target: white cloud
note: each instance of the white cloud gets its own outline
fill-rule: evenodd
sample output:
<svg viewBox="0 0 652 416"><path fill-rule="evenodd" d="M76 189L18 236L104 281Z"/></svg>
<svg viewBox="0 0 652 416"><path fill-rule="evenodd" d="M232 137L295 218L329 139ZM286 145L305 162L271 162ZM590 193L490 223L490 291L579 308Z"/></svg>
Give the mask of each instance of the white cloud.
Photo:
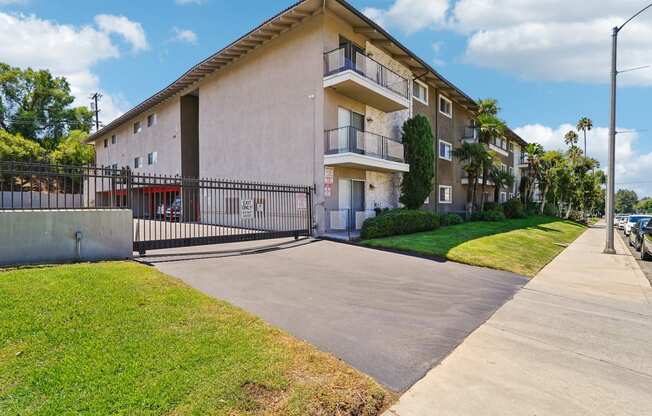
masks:
<svg viewBox="0 0 652 416"><path fill-rule="evenodd" d="M118 34L126 41L131 44L133 51L141 51L149 48L145 32L140 23L129 20L128 17L103 14L95 16L94 20L102 32L109 34Z"/></svg>
<svg viewBox="0 0 652 416"><path fill-rule="evenodd" d="M407 33L413 33L428 28L432 28L444 23L449 4L447 0L396 0L388 9L370 8L363 9L363 13L381 26L391 27L395 26Z"/></svg>
<svg viewBox="0 0 652 416"><path fill-rule="evenodd" d="M112 42L111 34L119 32L105 30L88 25L79 27L57 23L52 21L41 19L33 15L11 14L0 12L0 53L0 60L8 64L22 68L29 67L36 69L48 69L56 76L65 76L70 83L72 92L76 98L75 105L86 107L89 103L88 97L91 92L101 91L100 80L92 71L93 67L103 61L120 57L120 48ZM104 97L101 104L102 114L101 119L106 123L123 113L129 107L124 97L102 91Z"/></svg>
<svg viewBox="0 0 652 416"><path fill-rule="evenodd" d="M198 38L197 34L191 30L185 29L181 29L177 27L173 27L174 36L172 40L193 44L197 44Z"/></svg>
<svg viewBox="0 0 652 416"><path fill-rule="evenodd" d="M0 6L7 5L20 5L28 3L28 0L0 0Z"/></svg>
<svg viewBox="0 0 652 416"><path fill-rule="evenodd" d="M598 83L607 83L609 79L610 63L611 28L624 22L628 16L641 8L641 2L637 0L604 0L598 5L592 0L459 0L454 7L448 25L469 36L465 57L467 62L516 74L524 78L533 79ZM623 30L620 37L619 66L624 69L652 63L652 44L648 41L652 36L652 15L642 15ZM652 70L627 73L621 76L620 82L626 85L652 85Z"/></svg>
<svg viewBox="0 0 652 416"><path fill-rule="evenodd" d="M638 133L617 134L616 159L616 180L617 188L633 189L641 196L652 196L652 183L644 183L650 181L648 168L652 162L652 153L641 153L637 151L640 137ZM554 128L538 124L527 125L513 130L528 142L535 142L540 144L547 150L567 150L564 140L564 135L570 130L574 129L573 125L567 123ZM608 150L608 127L596 127L587 134L587 155L600 161L600 167L606 170ZM580 133L579 147L583 147L583 134ZM618 129L622 132L626 129Z"/></svg>

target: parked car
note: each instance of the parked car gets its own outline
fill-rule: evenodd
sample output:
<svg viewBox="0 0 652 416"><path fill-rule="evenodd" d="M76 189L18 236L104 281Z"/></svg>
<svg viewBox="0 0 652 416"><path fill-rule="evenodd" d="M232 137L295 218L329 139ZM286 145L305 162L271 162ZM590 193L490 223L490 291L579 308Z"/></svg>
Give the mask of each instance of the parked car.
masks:
<svg viewBox="0 0 652 416"><path fill-rule="evenodd" d="M616 227L617 228L620 222L620 221L626 216L622 214L619 214L614 217L614 227Z"/></svg>
<svg viewBox="0 0 652 416"><path fill-rule="evenodd" d="M634 247L638 252L641 248L643 236L647 229L648 224L651 218L645 218L638 221L632 228L628 239L630 246Z"/></svg>
<svg viewBox="0 0 652 416"><path fill-rule="evenodd" d="M649 261L652 260L652 227L647 227L643 230L640 251L640 256L641 260Z"/></svg>
<svg viewBox="0 0 652 416"><path fill-rule="evenodd" d="M176 197L172 204L167 206L163 205L159 205L157 209L157 217L166 220L178 220L180 217L182 209L182 197Z"/></svg>
<svg viewBox="0 0 652 416"><path fill-rule="evenodd" d="M648 215L630 215L624 225L624 235L629 236L631 232L632 227L639 221L643 219L650 218L652 217Z"/></svg>
<svg viewBox="0 0 652 416"><path fill-rule="evenodd" d="M626 215L622 217L621 217L617 224L617 228L620 230L624 230L625 224L629 217L630 216Z"/></svg>

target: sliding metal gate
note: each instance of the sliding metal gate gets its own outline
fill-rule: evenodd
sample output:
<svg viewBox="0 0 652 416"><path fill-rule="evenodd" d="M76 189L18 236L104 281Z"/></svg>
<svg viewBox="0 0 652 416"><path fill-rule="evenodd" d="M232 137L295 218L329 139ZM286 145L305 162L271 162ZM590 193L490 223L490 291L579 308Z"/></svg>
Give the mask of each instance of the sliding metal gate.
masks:
<svg viewBox="0 0 652 416"><path fill-rule="evenodd" d="M287 237L310 236L312 229L312 187L231 180L182 178L178 176L135 174L129 169L118 169L90 166L69 166L1 161L0 166L0 209L131 209L133 216L133 250L143 254L148 250Z"/></svg>

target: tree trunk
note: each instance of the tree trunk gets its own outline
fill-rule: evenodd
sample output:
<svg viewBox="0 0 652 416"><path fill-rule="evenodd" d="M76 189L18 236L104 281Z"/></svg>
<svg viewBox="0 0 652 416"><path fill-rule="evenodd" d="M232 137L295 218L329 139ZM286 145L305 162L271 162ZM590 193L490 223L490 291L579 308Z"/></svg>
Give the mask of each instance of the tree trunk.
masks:
<svg viewBox="0 0 652 416"><path fill-rule="evenodd" d="M467 202L466 206L467 216L469 218L473 211L473 190L472 186L473 180L472 175L468 175L467 194Z"/></svg>
<svg viewBox="0 0 652 416"><path fill-rule="evenodd" d="M543 215L546 203L546 199L548 191L548 187L546 186L543 191L542 194L542 201L540 207L540 214Z"/></svg>
<svg viewBox="0 0 652 416"><path fill-rule="evenodd" d="M494 183L494 202L498 203L497 202L499 201L500 191L501 187L497 185L499 184Z"/></svg>
<svg viewBox="0 0 652 416"><path fill-rule="evenodd" d="M482 181L481 194L480 207L480 211L484 211L485 196L487 180L487 173L486 169L483 169L482 176Z"/></svg>

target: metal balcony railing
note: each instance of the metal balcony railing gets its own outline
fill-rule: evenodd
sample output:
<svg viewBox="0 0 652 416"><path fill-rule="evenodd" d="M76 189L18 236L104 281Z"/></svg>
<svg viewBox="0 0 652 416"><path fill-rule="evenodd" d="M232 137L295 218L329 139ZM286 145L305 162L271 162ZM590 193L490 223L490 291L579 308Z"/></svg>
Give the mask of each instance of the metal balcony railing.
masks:
<svg viewBox="0 0 652 416"><path fill-rule="evenodd" d="M404 147L401 142L376 134L360 130L351 126L325 131L325 154L355 153L374 157L386 160L398 162L404 162Z"/></svg>
<svg viewBox="0 0 652 416"><path fill-rule="evenodd" d="M470 142L477 142L479 138L479 130L477 127L473 126L468 126L464 128L464 132L462 137L463 141Z"/></svg>
<svg viewBox="0 0 652 416"><path fill-rule="evenodd" d="M408 80L375 60L357 51L353 51L348 48L342 47L324 54L325 76L331 75L349 70L354 71L359 74L381 86L405 98L409 98Z"/></svg>

